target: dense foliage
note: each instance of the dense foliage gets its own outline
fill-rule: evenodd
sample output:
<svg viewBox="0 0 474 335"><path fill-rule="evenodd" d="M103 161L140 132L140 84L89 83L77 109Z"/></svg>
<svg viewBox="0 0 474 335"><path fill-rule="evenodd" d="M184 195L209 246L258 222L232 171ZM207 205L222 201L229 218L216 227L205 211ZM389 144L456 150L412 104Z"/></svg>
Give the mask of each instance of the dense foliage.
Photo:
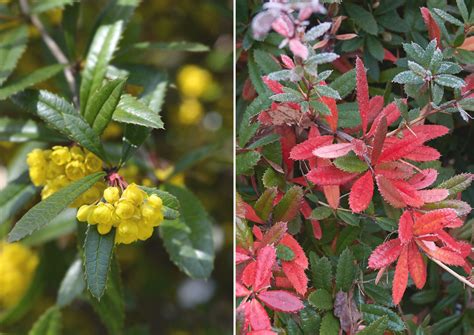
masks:
<svg viewBox="0 0 474 335"><path fill-rule="evenodd" d="M225 34L221 37L196 17L197 29L187 35L171 24L159 26L151 15L163 15L164 7L134 0L115 0L94 3L70 1L22 1L0 3L0 96L2 112L0 119L1 165L6 167L7 181L0 194L0 330L10 333L51 334L149 334L159 330L170 333L192 329L193 333L216 333L231 332L231 295L219 291L231 284L227 268L225 275L213 272L215 255L226 243L229 250L231 206L231 109L230 84L218 85L221 79L230 77L231 44ZM205 9L210 16L229 10L210 2ZM212 309L228 315L220 320L201 317ZM229 197L209 196L213 185L227 191ZM231 267L229 251L220 258L221 268ZM193 6L183 3L176 11L194 12ZM186 37L199 40L206 44L180 41ZM158 42L142 41L143 37L162 40ZM220 156L209 165L210 156ZM183 318L183 309L191 315ZM227 183L217 180L223 176Z"/></svg>
<svg viewBox="0 0 474 335"><path fill-rule="evenodd" d="M237 3L237 49L238 107L236 264L237 328L239 334L382 334L386 332L416 334L469 334L473 332L472 220L468 220L473 196L467 191L473 178L472 128L469 124L474 106L474 14L472 1L283 1L241 1Z"/></svg>

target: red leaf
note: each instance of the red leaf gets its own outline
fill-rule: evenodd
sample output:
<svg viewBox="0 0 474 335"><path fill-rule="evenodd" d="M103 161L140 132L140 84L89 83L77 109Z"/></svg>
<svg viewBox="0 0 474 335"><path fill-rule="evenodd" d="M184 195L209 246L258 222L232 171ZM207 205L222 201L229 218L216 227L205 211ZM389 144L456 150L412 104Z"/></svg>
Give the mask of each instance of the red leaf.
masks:
<svg viewBox="0 0 474 335"><path fill-rule="evenodd" d="M432 203L441 201L445 199L449 196L449 191L446 189L434 189L430 190L419 190L418 193L424 203Z"/></svg>
<svg viewBox="0 0 474 335"><path fill-rule="evenodd" d="M246 308L246 316L253 331L254 330L271 330L271 326L270 319L267 313L261 304L255 299L253 299Z"/></svg>
<svg viewBox="0 0 474 335"><path fill-rule="evenodd" d="M243 253L236 251L235 254L235 260L236 264L239 264L244 262L250 259L251 257Z"/></svg>
<svg viewBox="0 0 474 335"><path fill-rule="evenodd" d="M387 203L396 208L402 208L406 206L405 202L401 195L390 180L386 178L382 175L377 175L376 180L378 187L379 192Z"/></svg>
<svg viewBox="0 0 474 335"><path fill-rule="evenodd" d="M345 171L340 170L333 166L322 166L311 170L306 176L310 181L318 185L323 185L321 186L330 185L341 185L346 183L358 175L354 173L343 172Z"/></svg>
<svg viewBox="0 0 474 335"><path fill-rule="evenodd" d="M293 262L297 264L301 267L305 269L309 268L308 267L308 260L303 249L301 247L299 243L289 234L285 234L285 235L281 240L279 244L281 244L286 246L292 250L295 256L295 258L290 262Z"/></svg>
<svg viewBox="0 0 474 335"><path fill-rule="evenodd" d="M256 223L260 223L260 224L264 223L258 216L255 212L252 206L251 206L240 198L239 196L237 199L237 207L239 207L238 214L239 212L239 217L242 217L246 219Z"/></svg>
<svg viewBox="0 0 474 335"><path fill-rule="evenodd" d="M320 239L322 237L322 233L320 225L318 221L316 220L310 219L311 218L312 210L307 201L303 200L301 204L300 211L306 219L309 219L311 223L312 225L313 230L313 234L316 239Z"/></svg>
<svg viewBox="0 0 474 335"><path fill-rule="evenodd" d="M308 49L299 39L295 38L294 38L289 41L289 47L295 56L301 57L302 59L306 59L308 56Z"/></svg>
<svg viewBox="0 0 474 335"><path fill-rule="evenodd" d="M287 230L287 223L285 222L277 222L267 231L261 241L262 247L268 245L276 245L281 239L285 234Z"/></svg>
<svg viewBox="0 0 474 335"><path fill-rule="evenodd" d="M374 186L373 181L373 177L370 170L369 170L353 184L349 197L349 204L352 211L356 213L359 213L367 209L373 196Z"/></svg>
<svg viewBox="0 0 474 335"><path fill-rule="evenodd" d="M290 262L282 261L282 269L286 276L293 286L295 288L296 292L303 296L304 296L307 290L307 286L308 280L306 275L304 269L294 262Z"/></svg>
<svg viewBox="0 0 474 335"><path fill-rule="evenodd" d="M315 157L312 152L317 148L332 143L334 137L330 135L326 135L324 136L318 136L312 137L305 141L296 145L292 149L290 153L290 158L294 160L302 160L307 159Z"/></svg>
<svg viewBox="0 0 474 335"><path fill-rule="evenodd" d="M327 97L322 97L321 100L322 103L326 104L326 105L329 109L331 111L331 115L325 115L323 116L326 121L330 127L332 131L336 131L337 130L338 120L338 112L337 105L335 99Z"/></svg>
<svg viewBox="0 0 474 335"><path fill-rule="evenodd" d="M328 158L328 159L341 157L347 155L352 149L353 145L350 143L339 143L335 144L331 144L326 146L320 147L314 150L313 151L313 155L317 156L321 158Z"/></svg>
<svg viewBox="0 0 474 335"><path fill-rule="evenodd" d="M251 287L254 284L255 280L256 265L257 265L255 261L254 261L250 263L244 268L241 278L242 283L246 285L247 287Z"/></svg>
<svg viewBox="0 0 474 335"><path fill-rule="evenodd" d="M251 294L251 292L242 285L241 284L236 282L235 284L236 286L236 297L243 297L247 296Z"/></svg>
<svg viewBox="0 0 474 335"><path fill-rule="evenodd" d="M416 174L409 179L408 182L410 184L415 188L419 190L427 187L434 183L437 179L438 173L435 169L425 169L418 173Z"/></svg>
<svg viewBox="0 0 474 335"><path fill-rule="evenodd" d="M463 257L467 257L470 253L470 245L467 243L463 243L454 239L453 237L443 230L442 230L437 233L437 237L444 243L444 245L453 251L462 254ZM466 245L467 244L469 248L467 254L463 252Z"/></svg>
<svg viewBox="0 0 474 335"><path fill-rule="evenodd" d="M292 59L286 55L281 55L281 57L280 57L282 62L287 69L292 69L296 66L295 65Z"/></svg>
<svg viewBox="0 0 474 335"><path fill-rule="evenodd" d="M270 286L270 281L272 274L272 268L276 260L276 252L274 247L266 245L258 251L256 263L255 280L253 286L253 290L256 292L263 288Z"/></svg>
<svg viewBox="0 0 474 335"><path fill-rule="evenodd" d="M395 63L398 59L397 57L393 55L390 51L384 48L384 56L383 60L387 60L393 62L391 63Z"/></svg>
<svg viewBox="0 0 474 335"><path fill-rule="evenodd" d="M361 59L357 57L356 62L356 73L357 95L357 100L359 108L359 112L361 117L362 123L363 134L365 135L367 128L368 123L369 101L369 96L367 78L365 70L364 65Z"/></svg>
<svg viewBox="0 0 474 335"><path fill-rule="evenodd" d="M428 141L445 135L449 132L449 128L441 125L433 125L421 124L410 127L410 130L406 129L402 132L405 137L420 137L424 138L424 141Z"/></svg>
<svg viewBox="0 0 474 335"><path fill-rule="evenodd" d="M433 18L428 8L425 7L421 7L420 9L423 19L428 30L430 40L436 39L437 45L439 47L441 47L441 32L439 27L435 20Z"/></svg>
<svg viewBox="0 0 474 335"><path fill-rule="evenodd" d="M287 168L287 175L291 175L293 168L293 160L290 159L290 152L296 144L296 139L295 134L292 128L287 126L282 126L274 130L281 135L280 140L281 145L282 149L282 154L283 160Z"/></svg>
<svg viewBox="0 0 474 335"><path fill-rule="evenodd" d="M404 158L410 160L420 162L425 162L437 160L439 159L441 155L438 150L435 149L427 146L421 145L413 151L407 154L406 154Z"/></svg>
<svg viewBox="0 0 474 335"><path fill-rule="evenodd" d="M330 185L328 186L323 186L323 192L325 196L327 201L331 208L336 209L339 207L340 199L340 186L336 185Z"/></svg>
<svg viewBox="0 0 474 335"><path fill-rule="evenodd" d="M380 174L387 178L392 179L406 179L413 175L414 171L412 167L403 163L399 162L388 162L386 163L377 164L375 171L377 175Z"/></svg>
<svg viewBox="0 0 474 335"><path fill-rule="evenodd" d="M400 254L402 247L399 239L393 239L386 242L378 246L372 253L369 258L368 263L369 268L376 269L384 268L392 263L397 259Z"/></svg>
<svg viewBox="0 0 474 335"><path fill-rule="evenodd" d="M408 211L404 211L399 220L398 235L400 240L402 244L407 244L412 241L413 237L413 226L414 224L412 216L410 212Z"/></svg>
<svg viewBox="0 0 474 335"><path fill-rule="evenodd" d="M275 332L270 330L260 330L258 331L252 331L247 333L246 335L279 335Z"/></svg>
<svg viewBox="0 0 474 335"><path fill-rule="evenodd" d="M460 254L453 251L445 247L441 248L431 245L431 247L427 247L426 242L422 242L417 244L424 250L426 254L433 258L438 260L441 262L449 265L462 266L465 264L465 260Z"/></svg>
<svg viewBox="0 0 474 335"><path fill-rule="evenodd" d="M276 290L274 291L265 291L258 294L258 298L267 306L273 310L286 313L294 313L304 308L304 306L300 299L296 296L286 291Z"/></svg>
<svg viewBox="0 0 474 335"><path fill-rule="evenodd" d="M457 217L456 211L452 209L439 209L427 213L417 218L414 225L414 235L423 235L433 233L445 227L454 223L455 224L460 221Z"/></svg>
<svg viewBox="0 0 474 335"><path fill-rule="evenodd" d="M396 138L392 138L386 139L385 145L379 157L378 162L388 162L397 160L403 158L410 153L414 151L417 147L421 146L424 140L423 138L415 138L409 137L401 139Z"/></svg>
<svg viewBox="0 0 474 335"><path fill-rule="evenodd" d="M283 89L283 85L276 81L267 78L269 77L265 76L261 78L263 79L262 80L271 91L276 94L284 93Z"/></svg>
<svg viewBox="0 0 474 335"><path fill-rule="evenodd" d="M387 121L385 116L383 116L378 123L377 127L375 130L372 150L371 157L371 161L372 165L375 165L382 151L383 146L387 132Z"/></svg>
<svg viewBox="0 0 474 335"><path fill-rule="evenodd" d="M392 297L395 305L398 305L400 302L406 289L407 284L408 280L408 266L407 249L408 248L404 247L401 252L396 265L395 273L392 286Z"/></svg>
<svg viewBox="0 0 474 335"><path fill-rule="evenodd" d="M423 259L422 255L418 249L416 243L410 243L408 247L408 260L409 258L408 264L409 272L414 282L416 287L419 289L423 288L426 282L427 274L426 264Z"/></svg>
<svg viewBox="0 0 474 335"><path fill-rule="evenodd" d="M332 64L336 70L337 69L339 72L344 73L345 73L353 69L353 67L351 63L343 56L333 61Z"/></svg>
<svg viewBox="0 0 474 335"><path fill-rule="evenodd" d="M275 277L275 286L281 288L293 289L293 287L291 283L288 279L287 277L283 276L279 276Z"/></svg>
<svg viewBox="0 0 474 335"><path fill-rule="evenodd" d="M319 221L315 220L311 220L312 230L313 228L313 234L314 238L318 240L322 238L322 232L321 227Z"/></svg>
<svg viewBox="0 0 474 335"><path fill-rule="evenodd" d="M404 203L409 206L415 207L419 207L423 205L424 203L420 196L419 195L416 189L406 182L401 180L393 180L392 182L394 186L398 191L402 198Z"/></svg>

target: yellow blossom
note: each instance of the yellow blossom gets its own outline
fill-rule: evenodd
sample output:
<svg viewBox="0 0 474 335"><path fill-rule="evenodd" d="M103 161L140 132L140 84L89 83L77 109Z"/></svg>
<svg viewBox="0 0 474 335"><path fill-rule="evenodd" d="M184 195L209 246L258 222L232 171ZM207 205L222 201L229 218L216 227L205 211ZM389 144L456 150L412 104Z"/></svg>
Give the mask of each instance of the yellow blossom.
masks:
<svg viewBox="0 0 474 335"><path fill-rule="evenodd" d="M177 115L179 123L186 125L191 125L199 123L203 117L204 111L202 104L196 99L191 98L187 98L180 104Z"/></svg>
<svg viewBox="0 0 474 335"><path fill-rule="evenodd" d="M177 80L178 86L183 95L190 97L199 97L205 93L209 86L212 82L212 76L210 72L198 66L194 65L187 65L182 67L177 76Z"/></svg>

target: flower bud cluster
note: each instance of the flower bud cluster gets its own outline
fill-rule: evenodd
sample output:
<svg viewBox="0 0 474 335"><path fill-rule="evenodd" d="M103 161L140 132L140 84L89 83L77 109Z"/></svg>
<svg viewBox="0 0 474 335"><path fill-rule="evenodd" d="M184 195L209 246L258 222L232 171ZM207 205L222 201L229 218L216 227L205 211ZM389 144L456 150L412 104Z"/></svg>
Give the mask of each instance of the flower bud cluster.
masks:
<svg viewBox="0 0 474 335"><path fill-rule="evenodd" d="M14 243L10 244L5 242L0 241L0 309L14 306L24 295L30 285L39 262L37 254L19 243Z"/></svg>
<svg viewBox="0 0 474 335"><path fill-rule="evenodd" d="M29 167L29 172L30 178L35 186L44 186L41 193L42 199L45 199L67 185L88 175L102 170L102 161L94 154L77 146L68 147L64 146L55 146L47 150L35 149L27 155L27 163ZM78 207L84 204L96 202L99 199L106 185L102 182L98 182L72 203L70 207Z"/></svg>
<svg viewBox="0 0 474 335"><path fill-rule="evenodd" d="M138 240L145 240L150 238L153 233L153 228L157 226L163 221L162 204L162 199L155 194L149 195L132 182L122 193L119 187L112 186L105 189L103 193L103 201L96 204L81 206L76 214L79 221L86 222L91 225L97 225L98 232L103 235L107 234L111 231L112 227L116 227L115 244L129 244Z"/></svg>

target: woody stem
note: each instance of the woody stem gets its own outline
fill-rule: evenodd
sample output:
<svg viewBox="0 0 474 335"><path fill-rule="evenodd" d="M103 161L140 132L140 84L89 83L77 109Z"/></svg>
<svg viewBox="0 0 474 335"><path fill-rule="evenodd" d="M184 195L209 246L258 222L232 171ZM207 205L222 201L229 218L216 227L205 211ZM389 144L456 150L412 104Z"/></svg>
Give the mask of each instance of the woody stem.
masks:
<svg viewBox="0 0 474 335"><path fill-rule="evenodd" d="M458 274L450 268L441 262L433 258L429 258L433 261L456 278L457 279L463 283L468 286L472 289L474 289L474 284L469 281L464 277Z"/></svg>

